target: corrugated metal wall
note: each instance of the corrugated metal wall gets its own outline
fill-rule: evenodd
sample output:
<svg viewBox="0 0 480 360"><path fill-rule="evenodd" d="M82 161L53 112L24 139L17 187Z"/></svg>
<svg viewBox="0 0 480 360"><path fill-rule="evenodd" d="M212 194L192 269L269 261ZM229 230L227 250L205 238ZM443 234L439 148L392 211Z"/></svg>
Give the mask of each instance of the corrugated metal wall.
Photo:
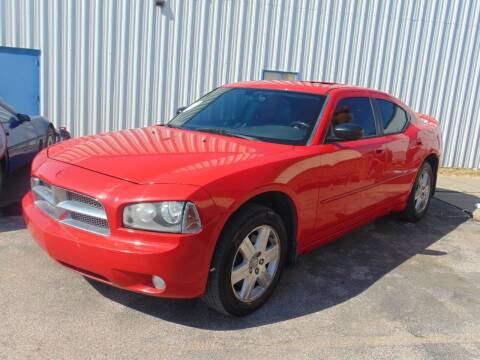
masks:
<svg viewBox="0 0 480 360"><path fill-rule="evenodd" d="M263 0L167 0L163 8L155 7L155 0L0 0L0 45L41 49L42 53L41 74L41 106L43 113L57 124L66 124L76 136L117 129L143 126L170 118L178 106L186 104L220 84L242 80L259 79L264 68L301 72L301 78L350 83L380 89L397 96L417 110L439 118L443 127L445 142L444 166L480 167L480 0L342 0L334 1L294 0L283 1Z"/></svg>

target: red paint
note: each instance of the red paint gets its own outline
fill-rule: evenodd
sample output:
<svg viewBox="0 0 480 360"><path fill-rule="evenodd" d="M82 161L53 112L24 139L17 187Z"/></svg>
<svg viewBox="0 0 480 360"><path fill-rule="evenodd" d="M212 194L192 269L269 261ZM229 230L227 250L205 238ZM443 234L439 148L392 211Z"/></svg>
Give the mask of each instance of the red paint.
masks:
<svg viewBox="0 0 480 360"><path fill-rule="evenodd" d="M111 227L111 237L104 237L59 224L35 207L30 193L23 200L24 215L29 228L37 242L55 259L87 275L126 289L166 297L194 297L202 295L206 284L212 255L221 230L228 219L240 206L253 197L264 192L279 191L290 197L297 213L297 252L302 253L324 244L357 227L387 213L403 209L420 165L430 155L440 156L440 136L437 122L432 118L417 114L395 98L381 92L343 85L301 82L269 82L263 81L226 85L232 87L253 87L328 94L328 102L310 144L306 146L282 145L157 126L98 135L63 142L40 153L33 163L32 174L52 184L97 198L105 207ZM410 124L403 133L358 140L324 144L324 140L335 105L342 97L363 96L387 99L403 107L410 115ZM189 200L197 205L204 228L202 232L194 235L164 234L122 228L122 212L125 205L134 201ZM153 288L150 275L159 275L167 282L166 290L161 292Z"/></svg>

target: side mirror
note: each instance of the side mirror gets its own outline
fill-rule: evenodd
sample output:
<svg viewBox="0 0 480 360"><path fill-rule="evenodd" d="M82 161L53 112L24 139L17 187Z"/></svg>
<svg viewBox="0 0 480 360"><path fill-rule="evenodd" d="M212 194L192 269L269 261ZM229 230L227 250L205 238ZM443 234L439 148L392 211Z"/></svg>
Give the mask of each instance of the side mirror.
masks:
<svg viewBox="0 0 480 360"><path fill-rule="evenodd" d="M335 126L334 129L334 134L337 139L344 140L354 140L358 139L362 137L364 132L362 127L356 124L352 123L343 123L345 124L340 124Z"/></svg>
<svg viewBox="0 0 480 360"><path fill-rule="evenodd" d="M28 115L20 113L17 113L16 116L21 123L28 121L31 121L30 117Z"/></svg>
<svg viewBox="0 0 480 360"><path fill-rule="evenodd" d="M184 111L187 107L188 106L181 106L183 107L179 107L176 112L177 115Z"/></svg>

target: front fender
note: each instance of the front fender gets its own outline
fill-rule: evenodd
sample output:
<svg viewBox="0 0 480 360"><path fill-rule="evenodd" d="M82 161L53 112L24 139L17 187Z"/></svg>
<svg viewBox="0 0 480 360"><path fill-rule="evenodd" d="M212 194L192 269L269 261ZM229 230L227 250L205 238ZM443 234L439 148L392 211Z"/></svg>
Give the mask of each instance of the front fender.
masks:
<svg viewBox="0 0 480 360"><path fill-rule="evenodd" d="M298 213L299 211L296 204L298 203L297 195L291 188L284 184L274 183L269 183L271 184L262 185L240 195L235 199L232 202L225 210L226 214L230 215L237 211L237 210L251 199L259 195L270 192L277 192L282 193L288 197L292 202L295 208L295 212Z"/></svg>

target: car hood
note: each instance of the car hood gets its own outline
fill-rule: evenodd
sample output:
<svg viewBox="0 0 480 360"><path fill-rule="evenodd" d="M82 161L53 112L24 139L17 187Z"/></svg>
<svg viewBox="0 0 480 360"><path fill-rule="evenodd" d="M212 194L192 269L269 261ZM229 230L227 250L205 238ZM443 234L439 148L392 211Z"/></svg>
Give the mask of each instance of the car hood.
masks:
<svg viewBox="0 0 480 360"><path fill-rule="evenodd" d="M223 174L258 163L273 155L277 156L292 149L291 145L281 145L229 137L161 126L153 126L148 128L127 130L84 137L70 140L54 145L48 149L48 158L67 163L93 171L139 184L176 183L202 186L209 180L217 178Z"/></svg>

